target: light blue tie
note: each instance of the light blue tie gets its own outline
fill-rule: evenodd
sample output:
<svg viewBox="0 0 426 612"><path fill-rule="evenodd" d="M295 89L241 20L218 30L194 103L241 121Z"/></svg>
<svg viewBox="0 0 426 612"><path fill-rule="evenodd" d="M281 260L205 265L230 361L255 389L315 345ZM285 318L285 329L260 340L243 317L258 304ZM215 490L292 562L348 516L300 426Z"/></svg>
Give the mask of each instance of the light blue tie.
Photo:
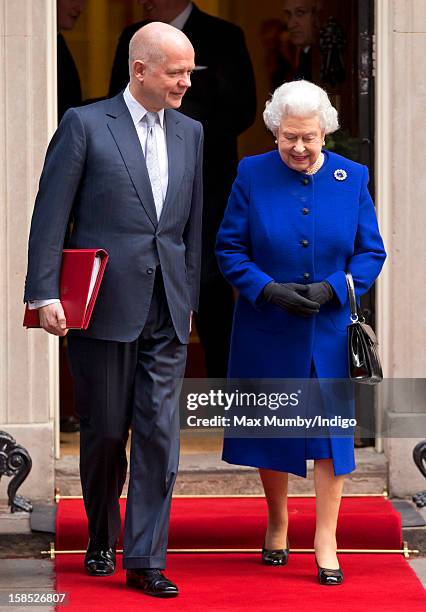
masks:
<svg viewBox="0 0 426 612"><path fill-rule="evenodd" d="M157 216L157 220L159 220L163 206L164 201L161 180L159 163L155 133L155 125L158 120L158 113L147 112L143 119L147 122L147 134L145 152L145 159L148 172L150 179L152 192L154 199Z"/></svg>

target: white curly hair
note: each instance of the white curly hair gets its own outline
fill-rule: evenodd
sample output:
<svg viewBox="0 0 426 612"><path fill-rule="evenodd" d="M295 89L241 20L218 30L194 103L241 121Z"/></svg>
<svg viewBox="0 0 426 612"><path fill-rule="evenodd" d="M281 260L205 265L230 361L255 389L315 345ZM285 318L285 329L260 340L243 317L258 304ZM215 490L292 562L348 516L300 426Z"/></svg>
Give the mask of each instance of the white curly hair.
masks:
<svg viewBox="0 0 426 612"><path fill-rule="evenodd" d="M302 117L314 115L318 116L321 128L325 130L325 134L329 134L336 131L339 127L337 110L332 105L326 92L318 86L306 80L298 80L285 83L276 89L270 99L266 103L263 118L266 126L276 137L281 120L286 116L300 116Z"/></svg>

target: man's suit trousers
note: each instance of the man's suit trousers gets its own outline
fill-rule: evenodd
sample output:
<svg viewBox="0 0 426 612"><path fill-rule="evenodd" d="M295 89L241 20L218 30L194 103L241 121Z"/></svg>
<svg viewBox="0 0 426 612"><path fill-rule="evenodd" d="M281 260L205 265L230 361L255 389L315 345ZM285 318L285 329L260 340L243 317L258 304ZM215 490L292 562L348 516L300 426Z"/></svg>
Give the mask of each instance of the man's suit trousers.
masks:
<svg viewBox="0 0 426 612"><path fill-rule="evenodd" d="M139 338L130 343L100 340L69 334L68 351L71 369L75 385L76 411L80 418L80 472L84 501L89 524L89 538L102 546L115 544L120 534L119 498L125 482L127 469L126 444L131 425L130 476L125 518L123 568L164 568L167 546L171 498L177 473L179 456L179 395L185 368L187 346L178 341L170 316L160 268L157 267L153 294L147 321Z"/></svg>

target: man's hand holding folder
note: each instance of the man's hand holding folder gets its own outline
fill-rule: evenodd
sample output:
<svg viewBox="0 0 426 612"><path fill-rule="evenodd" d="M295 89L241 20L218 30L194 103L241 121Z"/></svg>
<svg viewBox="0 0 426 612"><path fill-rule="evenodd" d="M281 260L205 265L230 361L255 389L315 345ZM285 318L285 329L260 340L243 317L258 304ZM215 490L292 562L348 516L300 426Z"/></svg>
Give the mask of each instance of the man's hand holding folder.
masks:
<svg viewBox="0 0 426 612"><path fill-rule="evenodd" d="M29 328L40 327L49 333L59 336L66 336L68 329L87 329L96 301L108 259L108 253L103 249L64 249L62 258L60 276L59 299L49 299L48 303L44 305L42 300L38 308L36 299L26 306L23 325Z"/></svg>
<svg viewBox="0 0 426 612"><path fill-rule="evenodd" d="M57 302L38 309L40 325L46 332L59 336L65 336L69 330L66 327L66 320L63 308L60 302Z"/></svg>

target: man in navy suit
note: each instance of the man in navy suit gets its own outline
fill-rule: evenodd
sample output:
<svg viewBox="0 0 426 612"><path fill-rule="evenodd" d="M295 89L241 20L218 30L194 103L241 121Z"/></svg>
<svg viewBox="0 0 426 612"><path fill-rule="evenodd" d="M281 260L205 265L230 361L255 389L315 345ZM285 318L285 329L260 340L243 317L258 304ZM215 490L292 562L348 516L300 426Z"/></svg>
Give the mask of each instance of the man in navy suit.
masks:
<svg viewBox="0 0 426 612"><path fill-rule="evenodd" d="M166 22L181 30L188 36L195 50L196 67L192 79L192 86L183 101L179 111L203 124L205 137L203 178L204 186L200 303L196 318L197 329L205 354L206 373L209 378L226 378L234 302L232 289L225 281L218 268L214 251L215 241L236 173L238 160L237 138L254 123L256 112L256 92L253 70L243 31L237 25L208 14L188 0L138 0L145 8L145 15L148 20ZM128 26L123 30L118 43L111 76L109 95L115 95L125 86L127 75L127 46L134 32L146 22L139 22Z"/></svg>
<svg viewBox="0 0 426 612"><path fill-rule="evenodd" d="M80 472L90 538L85 560L86 571L92 576L106 576L115 571L115 548L120 532L119 498L126 478L127 464L125 448L130 424L132 431L129 486L125 522L123 565L127 570L127 584L153 596L170 597L179 594L176 586L164 574L171 498L177 472L179 449L179 380L184 374L191 315L198 307L201 250L203 129L200 123L176 112L189 85L194 65L194 50L186 35L164 23L152 23L134 33L129 46L130 83L116 97L66 112L49 146L35 205L29 242L29 262L24 299L40 310L40 322L47 332L61 336L67 333L65 315L58 298L58 285L65 230L71 214L74 222L68 248L103 247L110 257L88 331L69 331L68 351L75 384L77 411L81 420Z"/></svg>

